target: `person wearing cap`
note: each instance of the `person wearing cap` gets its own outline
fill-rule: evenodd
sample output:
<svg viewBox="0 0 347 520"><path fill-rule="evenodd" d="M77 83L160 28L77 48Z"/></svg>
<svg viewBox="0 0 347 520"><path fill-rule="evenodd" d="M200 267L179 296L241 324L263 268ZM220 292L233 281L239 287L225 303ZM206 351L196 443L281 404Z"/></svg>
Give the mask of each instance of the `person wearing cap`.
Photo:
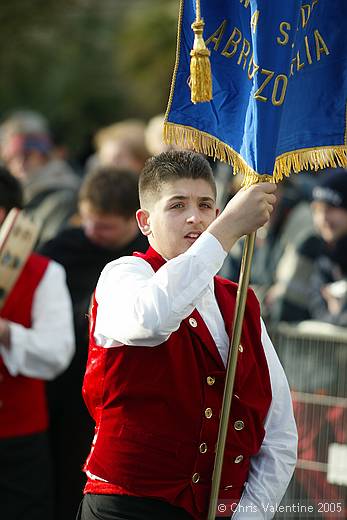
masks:
<svg viewBox="0 0 347 520"><path fill-rule="evenodd" d="M311 296L309 300L311 318L341 326L347 325L347 196L347 169L337 171L329 171L325 174L321 183L314 187L312 195L312 207L313 217L316 229L321 239L321 248L316 257L313 273L310 282L310 290Z"/></svg>
<svg viewBox="0 0 347 520"><path fill-rule="evenodd" d="M1 146L1 158L11 174L21 181L24 195L24 206L27 214L29 214L41 225L41 229L38 243L41 244L55 236L60 229L66 225L72 215L76 213L77 193L79 185L79 179L67 163L54 157L54 147L46 121L41 115L30 111L20 111L13 114L3 122L0 128Z"/></svg>

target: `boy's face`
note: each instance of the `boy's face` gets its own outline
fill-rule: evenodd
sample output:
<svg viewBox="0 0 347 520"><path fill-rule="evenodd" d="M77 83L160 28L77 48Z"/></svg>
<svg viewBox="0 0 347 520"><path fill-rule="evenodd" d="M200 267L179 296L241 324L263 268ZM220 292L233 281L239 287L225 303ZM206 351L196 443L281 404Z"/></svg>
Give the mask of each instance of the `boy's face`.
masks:
<svg viewBox="0 0 347 520"><path fill-rule="evenodd" d="M186 251L217 216L219 212L216 208L215 197L211 186L203 179L192 179L186 178L163 184L157 200L151 203L150 208L137 210L137 218L140 229L148 237L150 245L167 260L173 258Z"/></svg>

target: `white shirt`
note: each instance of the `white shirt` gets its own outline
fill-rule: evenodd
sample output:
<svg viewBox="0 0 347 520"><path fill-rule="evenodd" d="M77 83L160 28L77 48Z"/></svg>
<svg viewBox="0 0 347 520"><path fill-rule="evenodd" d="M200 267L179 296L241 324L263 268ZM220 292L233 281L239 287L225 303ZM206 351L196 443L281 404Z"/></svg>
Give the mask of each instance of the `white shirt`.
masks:
<svg viewBox="0 0 347 520"><path fill-rule="evenodd" d="M51 260L34 294L32 309L32 325L30 329L16 323L9 322L10 332L10 348L6 349L0 342L0 353L9 372L13 376L20 374L25 376L47 380L52 379L68 367L75 350L72 307L70 296L66 283L65 271L63 267Z"/></svg>
<svg viewBox="0 0 347 520"><path fill-rule="evenodd" d="M99 347L110 348L124 344L129 345L156 346L167 340L171 333L178 329L182 320L188 316L196 307L209 329L225 365L229 348L229 341L221 314L213 291L213 277L222 266L226 253L217 239L208 232L204 232L186 252L167 262L155 273L149 263L139 257L123 257L108 264L102 272L96 290L96 299L98 303L98 309L94 336ZM262 322L262 341L269 369L273 398L265 423L265 436L259 453L252 459L248 481L237 510L233 516L234 520L267 520L272 518L271 507L281 500L295 468L297 444L297 435L288 383L270 339Z"/></svg>

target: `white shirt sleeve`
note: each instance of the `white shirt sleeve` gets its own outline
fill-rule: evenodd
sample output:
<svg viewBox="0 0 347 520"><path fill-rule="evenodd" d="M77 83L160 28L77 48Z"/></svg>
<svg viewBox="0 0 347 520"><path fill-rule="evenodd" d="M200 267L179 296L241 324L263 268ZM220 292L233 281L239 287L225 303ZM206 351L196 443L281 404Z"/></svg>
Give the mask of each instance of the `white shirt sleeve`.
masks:
<svg viewBox="0 0 347 520"><path fill-rule="evenodd" d="M271 520L275 514L275 508L281 501L294 471L297 458L297 432L293 412L291 396L286 377L265 327L262 321L262 341L269 369L272 391L272 402L264 425L266 433L260 450L256 457L252 458L248 481L241 499L233 516L233 520Z"/></svg>
<svg viewBox="0 0 347 520"><path fill-rule="evenodd" d="M219 241L208 232L204 232L199 238L186 252L167 262L155 273L147 261L137 257L124 257L108 264L102 273L96 289L96 297L98 308L95 331L96 344L106 347L120 344L148 346L158 345L167 340L171 333L179 328L181 321L190 314L198 304L209 284L222 265L226 255Z"/></svg>
<svg viewBox="0 0 347 520"><path fill-rule="evenodd" d="M63 267L51 260L34 294L32 310L32 327L28 328L16 323L10 322L10 349L0 345L0 352L10 374L14 376L20 374L25 376L49 380L55 377L69 365L75 351L72 306Z"/></svg>

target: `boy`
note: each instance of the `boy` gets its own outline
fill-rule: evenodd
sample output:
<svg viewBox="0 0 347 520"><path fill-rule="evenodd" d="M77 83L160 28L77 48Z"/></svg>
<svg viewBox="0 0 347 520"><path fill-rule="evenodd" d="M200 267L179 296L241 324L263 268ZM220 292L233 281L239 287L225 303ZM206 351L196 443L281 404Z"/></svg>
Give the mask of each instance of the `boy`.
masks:
<svg viewBox="0 0 347 520"><path fill-rule="evenodd" d="M206 519L232 322L237 286L216 276L229 250L240 236L252 232L267 221L275 201L275 185L263 183L239 192L219 215L215 205L216 193L211 167L201 155L185 151L164 152L148 160L140 177L139 186L141 208L137 212L138 226L149 239L150 247L147 253L119 259L106 266L99 280L91 313L90 349L83 391L87 405L96 423L93 445L85 466L88 479L78 518L83 519L171 520ZM271 343L260 321L259 306L251 290L248 298L237 372L219 497L230 515L236 507L235 518L271 518L270 506L280 501L292 474L296 456L296 432L287 382Z"/></svg>

